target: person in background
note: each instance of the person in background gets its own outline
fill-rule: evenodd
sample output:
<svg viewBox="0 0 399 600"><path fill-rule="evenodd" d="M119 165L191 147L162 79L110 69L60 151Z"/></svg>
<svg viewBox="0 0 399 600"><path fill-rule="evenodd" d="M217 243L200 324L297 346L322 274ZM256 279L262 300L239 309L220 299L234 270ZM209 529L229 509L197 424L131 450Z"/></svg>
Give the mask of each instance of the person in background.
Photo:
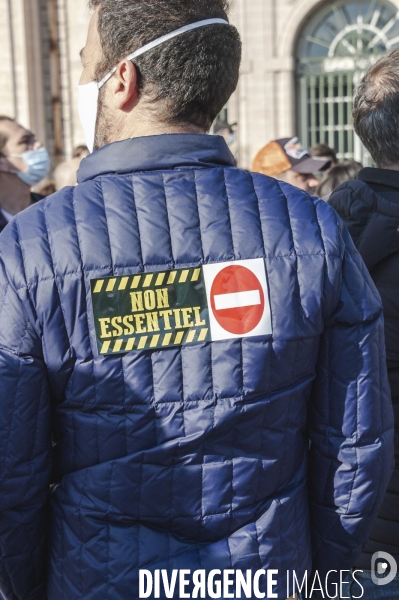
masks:
<svg viewBox="0 0 399 600"><path fill-rule="evenodd" d="M384 309L387 364L395 415L395 469L379 514L362 554L355 563L355 568L364 570L359 576L365 589L365 598L397 600L399 596L399 574L387 585L376 586L371 579L372 555L376 552L385 552L391 555L399 566L399 110L399 50L395 50L391 55L382 58L367 72L356 91L353 114L355 131L371 156L377 168L364 168L358 174L358 180L345 182L332 193L329 202L345 222L358 250L365 262L381 296ZM359 595L355 591L353 597ZM376 418L380 418L377 411Z"/></svg>
<svg viewBox="0 0 399 600"><path fill-rule="evenodd" d="M213 127L213 132L215 135L219 135L224 138L228 146L232 145L237 137L233 128L237 124L230 125L227 121L221 120L217 120Z"/></svg>
<svg viewBox="0 0 399 600"><path fill-rule="evenodd" d="M77 158L81 160L86 157L91 153L86 145L79 145L73 149L72 158Z"/></svg>
<svg viewBox="0 0 399 600"><path fill-rule="evenodd" d="M332 192L340 185L346 181L351 180L356 180L359 172L363 167L359 162L347 160L334 166L326 171L315 192L317 196L327 201Z"/></svg>
<svg viewBox="0 0 399 600"><path fill-rule="evenodd" d="M324 171L330 167L331 159L318 159L312 158L308 152L302 145L297 137L292 138L285 138L273 141L268 144L259 151L254 160L252 166L252 171L261 173L275 178L290 184L309 193L313 192L319 183L315 173Z"/></svg>
<svg viewBox="0 0 399 600"><path fill-rule="evenodd" d="M15 215L43 197L32 192L31 188L45 177L50 169L50 159L46 150L31 131L16 122L13 118L6 116L0 116L0 232L13 219Z"/></svg>
<svg viewBox="0 0 399 600"><path fill-rule="evenodd" d="M77 173L82 159L89 155L89 151L87 146L79 145L73 151L72 158L59 164L54 171L54 175L55 187L57 191L67 186L73 186L77 184Z"/></svg>
<svg viewBox="0 0 399 600"><path fill-rule="evenodd" d="M325 160L331 160L330 168L332 168L339 164L339 162L335 150L327 145L322 143L318 143L313 146L309 148L309 154L314 158Z"/></svg>
<svg viewBox="0 0 399 600"><path fill-rule="evenodd" d="M53 179L49 177L45 177L44 179L39 182L39 183L32 187L32 192L41 196L44 198L52 194L56 191L55 183Z"/></svg>
<svg viewBox="0 0 399 600"><path fill-rule="evenodd" d="M234 157L237 164L238 154L238 144L237 133L235 129L237 122L230 125L227 121L221 120L216 120L213 126L213 131L214 135L218 135L224 138L228 146L230 151Z"/></svg>

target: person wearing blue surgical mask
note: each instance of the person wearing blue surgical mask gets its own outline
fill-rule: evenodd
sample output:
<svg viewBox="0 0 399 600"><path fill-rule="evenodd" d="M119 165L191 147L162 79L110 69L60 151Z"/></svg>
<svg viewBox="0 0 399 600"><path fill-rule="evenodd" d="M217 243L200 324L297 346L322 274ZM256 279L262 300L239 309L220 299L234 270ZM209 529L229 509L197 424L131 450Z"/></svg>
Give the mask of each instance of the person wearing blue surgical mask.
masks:
<svg viewBox="0 0 399 600"><path fill-rule="evenodd" d="M41 199L39 195L31 192L31 188L48 174L50 167L50 159L46 149L41 143L37 141L34 134L9 117L0 116L0 231L13 219L15 215L23 210L33 203Z"/></svg>

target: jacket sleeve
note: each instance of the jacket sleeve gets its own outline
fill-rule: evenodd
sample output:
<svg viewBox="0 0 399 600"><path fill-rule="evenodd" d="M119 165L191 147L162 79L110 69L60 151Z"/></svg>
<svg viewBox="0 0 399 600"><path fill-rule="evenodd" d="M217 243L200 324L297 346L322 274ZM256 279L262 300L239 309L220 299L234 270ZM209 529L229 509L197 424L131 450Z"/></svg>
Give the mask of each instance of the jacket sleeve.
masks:
<svg viewBox="0 0 399 600"><path fill-rule="evenodd" d="M47 505L51 464L50 405L48 384L40 339L31 325L21 298L9 278L2 259L0 259L0 598L8 600L46 600L46 542L48 523Z"/></svg>
<svg viewBox="0 0 399 600"><path fill-rule="evenodd" d="M309 492L313 558L313 568L318 571L322 581L328 571L350 569L361 552L381 503L393 469L393 414L386 366L382 309L379 296L360 256L356 250L347 230L340 221L339 225L342 243L341 262L333 314L328 317L320 348L316 379L313 387L309 423L310 437Z"/></svg>

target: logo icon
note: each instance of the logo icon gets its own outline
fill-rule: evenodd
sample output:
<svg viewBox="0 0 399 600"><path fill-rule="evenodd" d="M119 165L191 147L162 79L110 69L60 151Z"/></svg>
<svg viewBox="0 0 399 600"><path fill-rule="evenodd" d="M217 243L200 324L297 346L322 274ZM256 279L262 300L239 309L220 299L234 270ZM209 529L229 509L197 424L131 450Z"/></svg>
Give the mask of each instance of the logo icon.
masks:
<svg viewBox="0 0 399 600"><path fill-rule="evenodd" d="M264 295L262 287L254 273L245 267L237 265L227 267L218 273L214 281L211 290L211 304L214 316L217 321L222 328L231 333L239 335L246 334L253 330L259 324L264 312Z"/></svg>
<svg viewBox="0 0 399 600"><path fill-rule="evenodd" d="M285 151L286 151L287 155L294 159L298 160L302 158L309 153L302 145L297 137L293 137L284 147Z"/></svg>
<svg viewBox="0 0 399 600"><path fill-rule="evenodd" d="M397 574L397 564L394 558L389 554L383 551L379 551L372 555L371 572L371 577L374 584L380 586L386 585L392 582L395 578Z"/></svg>
<svg viewBox="0 0 399 600"><path fill-rule="evenodd" d="M250 259L248 260L206 265L203 268L208 300L210 326L213 340L220 340L267 335L272 334L272 329L269 296L265 270L264 259Z"/></svg>

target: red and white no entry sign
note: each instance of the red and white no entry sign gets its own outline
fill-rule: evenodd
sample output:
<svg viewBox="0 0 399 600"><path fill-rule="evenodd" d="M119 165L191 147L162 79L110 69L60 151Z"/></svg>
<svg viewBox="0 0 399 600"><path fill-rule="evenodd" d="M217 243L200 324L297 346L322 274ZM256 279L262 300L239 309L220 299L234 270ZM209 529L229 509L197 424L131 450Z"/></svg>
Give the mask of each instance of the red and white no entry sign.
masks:
<svg viewBox="0 0 399 600"><path fill-rule="evenodd" d="M250 259L248 260L214 264L204 266L204 274L207 293L212 339L217 340L272 334L270 307L264 261L263 259Z"/></svg>
<svg viewBox="0 0 399 600"><path fill-rule="evenodd" d="M212 311L216 320L223 329L233 334L244 335L254 330L261 320L264 312L265 305L264 294L261 283L253 272L247 268L239 265L232 265L221 270L215 278L210 293Z"/></svg>

